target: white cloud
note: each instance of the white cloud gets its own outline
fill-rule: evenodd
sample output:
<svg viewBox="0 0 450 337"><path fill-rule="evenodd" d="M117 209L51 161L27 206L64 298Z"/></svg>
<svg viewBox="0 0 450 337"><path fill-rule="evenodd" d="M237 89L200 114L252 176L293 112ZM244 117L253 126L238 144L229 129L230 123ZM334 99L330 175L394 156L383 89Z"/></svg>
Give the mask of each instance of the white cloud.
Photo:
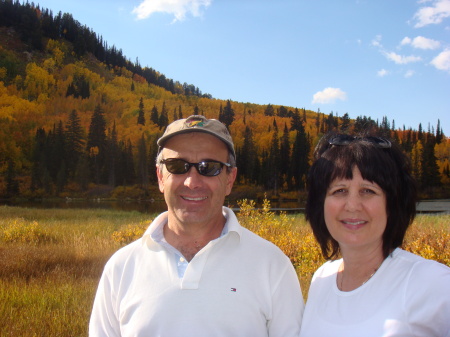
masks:
<svg viewBox="0 0 450 337"><path fill-rule="evenodd" d="M407 78L409 78L413 76L415 73L413 70L409 70L405 73L404 77Z"/></svg>
<svg viewBox="0 0 450 337"><path fill-rule="evenodd" d="M397 64L406 64L420 61L422 60L421 57L412 55L408 56L403 56L398 54L394 52L390 52L384 51L382 53L384 54L386 58L396 63Z"/></svg>
<svg viewBox="0 0 450 337"><path fill-rule="evenodd" d="M319 103L326 104L330 103L334 103L337 100L341 100L343 101L347 99L347 95L345 92L338 88L334 88L328 87L321 91L314 94L312 104Z"/></svg>
<svg viewBox="0 0 450 337"><path fill-rule="evenodd" d="M407 45L411 44L412 40L408 37L404 37L400 44L401 45Z"/></svg>
<svg viewBox="0 0 450 337"><path fill-rule="evenodd" d="M426 38L421 36L418 36L413 39L408 38L410 37L406 37L401 41L400 45L410 45L415 48L420 49L429 49L433 50L439 48L441 44L440 43L440 42L435 40Z"/></svg>
<svg viewBox="0 0 450 337"><path fill-rule="evenodd" d="M381 35L377 35L372 41L371 43L373 47L374 46L377 47L382 48L381 41L382 37Z"/></svg>
<svg viewBox="0 0 450 337"><path fill-rule="evenodd" d="M383 69L382 69L378 71L377 74L378 77L383 77L389 74L389 72L387 70Z"/></svg>
<svg viewBox="0 0 450 337"><path fill-rule="evenodd" d="M430 24L438 24L442 22L446 18L450 16L450 0L436 0L430 5L432 6L422 7L415 13L413 18L417 21L414 27L418 28L426 26Z"/></svg>
<svg viewBox="0 0 450 337"><path fill-rule="evenodd" d="M194 17L198 17L202 15L201 7L207 7L211 4L212 0L143 0L138 7L135 7L132 12L132 13L136 15L137 19L144 19L148 17L152 14L157 12L161 12L175 15L174 21L183 21L188 13L191 13Z"/></svg>
<svg viewBox="0 0 450 337"><path fill-rule="evenodd" d="M445 71L450 72L450 49L446 49L434 58L431 62L431 64L437 68L437 69Z"/></svg>

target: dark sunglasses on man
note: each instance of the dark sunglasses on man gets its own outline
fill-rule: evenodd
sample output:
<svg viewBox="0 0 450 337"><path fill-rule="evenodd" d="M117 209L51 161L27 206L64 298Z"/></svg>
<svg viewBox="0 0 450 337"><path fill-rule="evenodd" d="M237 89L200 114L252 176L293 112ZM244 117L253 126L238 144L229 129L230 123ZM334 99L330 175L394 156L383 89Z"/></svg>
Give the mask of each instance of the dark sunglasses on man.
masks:
<svg viewBox="0 0 450 337"><path fill-rule="evenodd" d="M183 159L177 158L170 158L161 160L161 163L165 165L168 172L174 174L184 174L188 172L193 165L200 175L209 177L216 176L220 174L224 166L231 167L230 163L224 163L219 161L211 160L204 160L197 163L191 163Z"/></svg>

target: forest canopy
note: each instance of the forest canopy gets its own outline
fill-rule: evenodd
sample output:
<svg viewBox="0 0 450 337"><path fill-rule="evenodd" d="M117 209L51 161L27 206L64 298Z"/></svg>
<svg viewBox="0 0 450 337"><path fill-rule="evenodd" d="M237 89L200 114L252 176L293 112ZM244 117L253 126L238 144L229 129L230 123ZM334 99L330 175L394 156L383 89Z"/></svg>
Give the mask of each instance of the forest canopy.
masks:
<svg viewBox="0 0 450 337"><path fill-rule="evenodd" d="M55 14L34 4L2 0L0 6L0 195L6 197L22 196L30 198L54 196L86 197L94 194L111 197L148 198L157 192L154 164L156 153L156 140L172 120L197 114L221 120L229 129L235 141L239 171L236 189L248 193L243 197L251 197L265 192L277 197L296 198L305 188L305 182L315 144L322 135L330 131L346 133L376 132L394 139L410 157L422 197L448 197L450 193L450 140L445 135L438 120L436 125L428 125L426 130L419 124L417 130L396 127L395 121L386 116L380 121L362 115L352 120L347 113L341 115L279 105L262 105L215 99L192 84L180 83L153 69L128 60L120 48L108 45L107 41L66 13Z"/></svg>

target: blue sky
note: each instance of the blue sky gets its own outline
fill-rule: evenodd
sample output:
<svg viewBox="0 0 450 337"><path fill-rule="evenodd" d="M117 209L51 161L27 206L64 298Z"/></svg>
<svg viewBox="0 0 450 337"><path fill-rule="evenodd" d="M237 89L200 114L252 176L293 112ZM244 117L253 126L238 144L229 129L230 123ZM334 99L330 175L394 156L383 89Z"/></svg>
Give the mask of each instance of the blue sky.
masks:
<svg viewBox="0 0 450 337"><path fill-rule="evenodd" d="M71 13L75 19L103 37L110 46L115 45L130 60L152 68L177 81L195 85L204 93L209 93L215 98L262 104L274 104L308 109L341 116L347 112L352 119L362 115L381 120L384 115L398 127L418 129L419 122L426 131L429 125L435 127L439 119L445 134L450 137L450 0L259 0L35 0L41 7L51 9L55 16L59 11Z"/></svg>

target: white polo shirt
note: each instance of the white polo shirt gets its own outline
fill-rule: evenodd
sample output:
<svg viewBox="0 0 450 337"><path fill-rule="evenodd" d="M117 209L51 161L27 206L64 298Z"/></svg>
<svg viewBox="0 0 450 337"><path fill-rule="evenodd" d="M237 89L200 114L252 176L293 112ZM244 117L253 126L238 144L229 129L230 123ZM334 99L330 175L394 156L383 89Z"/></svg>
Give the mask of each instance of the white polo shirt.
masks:
<svg viewBox="0 0 450 337"><path fill-rule="evenodd" d="M298 278L290 261L278 247L240 226L234 213L224 206L223 211L227 221L228 233L219 238L208 243L188 264L183 276L180 278L173 251L152 239L152 234L167 222L167 213L163 213L154 220L142 238L116 252L107 263L100 281L92 312L89 330L91 336L167 336L172 337L189 336L215 336L240 337L277 336L281 337L298 336L304 307Z"/></svg>

